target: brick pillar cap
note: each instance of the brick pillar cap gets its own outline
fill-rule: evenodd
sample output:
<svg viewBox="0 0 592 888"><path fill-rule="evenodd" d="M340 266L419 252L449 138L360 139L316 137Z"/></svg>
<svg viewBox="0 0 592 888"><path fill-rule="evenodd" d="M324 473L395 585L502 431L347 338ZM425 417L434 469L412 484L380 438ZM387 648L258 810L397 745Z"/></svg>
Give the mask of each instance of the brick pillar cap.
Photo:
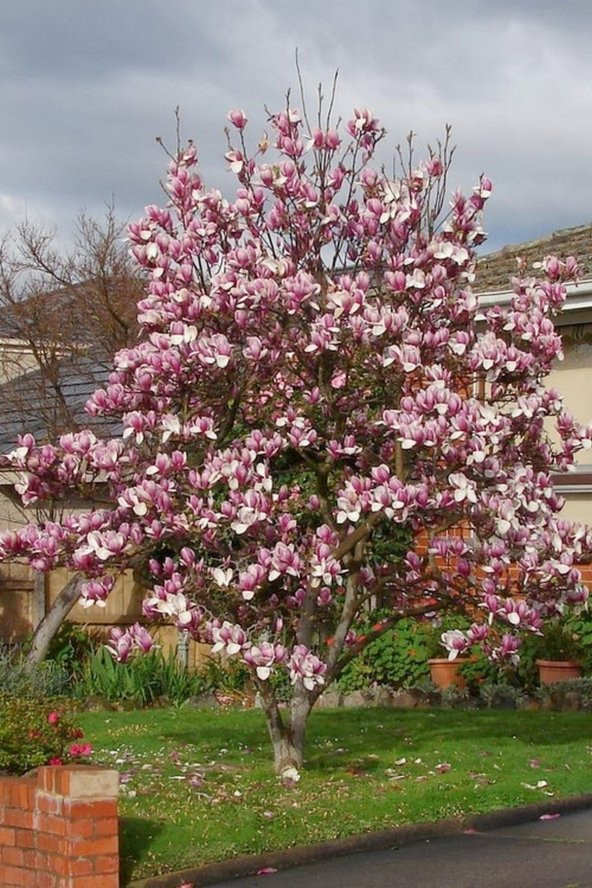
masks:
<svg viewBox="0 0 592 888"><path fill-rule="evenodd" d="M37 779L38 787L45 791L76 799L112 799L117 797L119 786L119 771L105 769L90 765L73 765L59 766L44 766L37 769Z"/></svg>

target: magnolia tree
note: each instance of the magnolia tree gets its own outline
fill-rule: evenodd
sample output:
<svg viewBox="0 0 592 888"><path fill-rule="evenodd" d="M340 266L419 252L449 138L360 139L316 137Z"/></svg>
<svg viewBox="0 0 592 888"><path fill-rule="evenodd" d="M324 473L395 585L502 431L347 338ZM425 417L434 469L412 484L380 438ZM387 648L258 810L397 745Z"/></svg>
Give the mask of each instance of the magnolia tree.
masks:
<svg viewBox="0 0 592 888"><path fill-rule="evenodd" d="M315 701L359 650L407 616L429 617L454 609L473 614L471 629L444 636L452 656L479 644L498 661L516 658L522 631L537 632L544 617L587 598L576 564L591 555L592 534L558 516L563 500L552 488L551 472L570 468L576 450L592 443L592 428L578 426L543 382L562 347L552 321L566 297L562 281L576 274L575 260L544 259L538 278L515 279L512 303L480 312L474 292L475 247L485 239L480 218L492 186L484 176L468 198L456 192L443 213L449 153L447 141L391 178L372 164L383 131L369 110L358 108L341 133L328 124L313 126L291 107L270 117L271 136L248 153L243 111L232 111L227 160L238 184L232 200L205 186L198 173L196 149L191 143L171 158L166 185L168 204L148 207L145 218L130 227L131 252L150 280L139 310L140 342L117 353L109 385L92 395L87 412L121 419L122 435L104 441L85 431L63 435L55 446L40 446L26 434L8 460L21 474L18 489L26 506L101 482L110 491L111 505L1 535L1 558L26 560L40 571L64 565L84 576L83 603L103 606L121 569L141 566L150 581L143 609L147 618L173 620L181 631L246 664L260 693L279 774L291 774L302 765L304 729ZM153 646L146 627L114 630L110 647L119 661ZM378 602L389 611L361 638L354 629ZM291 701L281 708L274 692L282 673L291 680Z"/></svg>

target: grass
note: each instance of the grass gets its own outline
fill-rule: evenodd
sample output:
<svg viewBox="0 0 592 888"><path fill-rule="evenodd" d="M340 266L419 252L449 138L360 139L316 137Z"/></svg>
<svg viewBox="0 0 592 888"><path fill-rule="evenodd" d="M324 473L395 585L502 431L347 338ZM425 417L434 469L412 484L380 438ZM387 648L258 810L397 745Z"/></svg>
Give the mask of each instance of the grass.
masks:
<svg viewBox="0 0 592 888"><path fill-rule="evenodd" d="M366 709L326 710L313 714L309 728L306 767L298 784L283 786L272 773L271 755L261 711L162 709L115 713L86 713L81 719L87 738L95 748L94 760L119 769L122 775L121 815L124 880L128 880L244 854L315 842L402 824L478 812L592 791L592 715L583 713Z"/></svg>

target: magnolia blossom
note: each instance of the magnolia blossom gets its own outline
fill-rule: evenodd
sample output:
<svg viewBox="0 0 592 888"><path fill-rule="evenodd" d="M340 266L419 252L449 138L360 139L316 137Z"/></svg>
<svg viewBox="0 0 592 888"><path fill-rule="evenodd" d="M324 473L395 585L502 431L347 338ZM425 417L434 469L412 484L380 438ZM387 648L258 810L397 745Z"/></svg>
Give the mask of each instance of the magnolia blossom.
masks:
<svg viewBox="0 0 592 888"><path fill-rule="evenodd" d="M115 579L110 576L106 576L99 579L90 580L82 584L81 599L81 604L83 608L87 608L95 604L101 607L105 607L107 599L114 585Z"/></svg>
<svg viewBox="0 0 592 888"><path fill-rule="evenodd" d="M504 634L501 639L499 646L492 649L491 656L493 660L506 661L513 665L517 665L519 658L518 652L521 644L521 639L514 635Z"/></svg>
<svg viewBox="0 0 592 888"><path fill-rule="evenodd" d="M463 653L469 647L469 641L465 635L461 630L449 630L441 634L441 642L448 651L448 659L453 660L457 658L459 654Z"/></svg>
<svg viewBox="0 0 592 888"><path fill-rule="evenodd" d="M327 668L325 664L304 645L295 645L289 661L289 667L291 682L295 683L301 680L303 685L307 690L311 691L324 684L324 674Z"/></svg>
<svg viewBox="0 0 592 888"><path fill-rule="evenodd" d="M271 674L274 665L284 663L286 659L286 649L280 644L274 644L267 642L263 642L259 646L253 645L243 653L243 659L246 664L254 668L258 678L264 681L268 679Z"/></svg>
<svg viewBox="0 0 592 888"><path fill-rule="evenodd" d="M250 646L246 633L239 625L233 625L228 621L224 621L221 626L212 628L211 634L213 642L212 653L216 653L223 650L230 655L235 655L245 648Z"/></svg>
<svg viewBox="0 0 592 888"><path fill-rule="evenodd" d="M139 651L143 653L149 652L154 646L154 641L147 630L138 623L136 623L127 629L116 627L111 631L109 645L108 643L107 648L119 662L126 662L134 651Z"/></svg>

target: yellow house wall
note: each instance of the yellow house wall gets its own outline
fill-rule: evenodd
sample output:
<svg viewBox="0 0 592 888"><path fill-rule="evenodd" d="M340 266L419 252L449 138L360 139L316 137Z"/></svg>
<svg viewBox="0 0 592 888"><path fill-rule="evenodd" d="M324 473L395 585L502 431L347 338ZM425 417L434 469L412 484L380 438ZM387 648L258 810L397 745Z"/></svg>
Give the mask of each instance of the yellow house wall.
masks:
<svg viewBox="0 0 592 888"><path fill-rule="evenodd" d="M564 361L558 362L548 378L547 387L556 389L563 397L566 408L571 412L575 419L582 423L589 423L592 419L592 344L585 342L574 343L569 341L565 346L565 356ZM592 464L592 450L583 450L577 456L577 462L581 464Z"/></svg>
<svg viewBox="0 0 592 888"><path fill-rule="evenodd" d="M592 497L590 494L583 493L579 494L571 494L565 495L565 505L562 511L562 516L570 520L576 521L588 525L592 525Z"/></svg>

